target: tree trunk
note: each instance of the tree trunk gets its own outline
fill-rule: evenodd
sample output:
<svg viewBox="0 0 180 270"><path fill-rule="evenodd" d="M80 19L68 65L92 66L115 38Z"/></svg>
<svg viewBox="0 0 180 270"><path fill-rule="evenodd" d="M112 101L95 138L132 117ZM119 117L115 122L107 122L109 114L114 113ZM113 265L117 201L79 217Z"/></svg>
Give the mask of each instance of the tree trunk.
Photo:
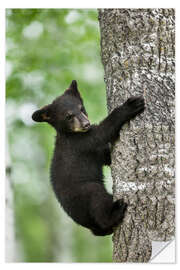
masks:
<svg viewBox="0 0 180 270"><path fill-rule="evenodd" d="M132 96L144 95L146 106L145 112L124 126L120 133L120 137L114 145L112 153L112 164L113 190L114 200L124 198L128 205L128 209L123 224L115 229L113 239L114 248L113 253L113 261L124 262L148 262L151 256L152 246L152 240L159 241L167 241L173 238L175 229L174 223L175 209L174 195L175 179L174 175L175 151L174 141L175 137L175 111L174 107L175 81L175 9L99 9L99 16L101 39L101 46L102 60L104 67L107 92L107 103L109 112Z"/></svg>

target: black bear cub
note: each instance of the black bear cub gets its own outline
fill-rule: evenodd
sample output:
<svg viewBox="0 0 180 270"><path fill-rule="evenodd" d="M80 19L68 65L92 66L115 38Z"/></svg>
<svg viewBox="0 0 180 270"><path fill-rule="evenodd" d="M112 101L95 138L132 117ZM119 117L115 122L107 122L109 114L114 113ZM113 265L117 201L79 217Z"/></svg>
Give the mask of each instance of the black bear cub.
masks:
<svg viewBox="0 0 180 270"><path fill-rule="evenodd" d="M99 125L90 125L87 113L84 107L82 99L78 90L76 81L74 79L71 84L64 94L55 99L52 103L34 112L32 116L33 120L39 122L46 122L53 126L57 133L54 154L51 167L51 179L53 188L57 198L66 212L74 221L83 226L90 229L95 235L102 236L113 233L113 227L122 222L127 205L122 199L113 202L113 197L106 190L103 182L102 165L111 165L111 160L109 147L109 143L113 142L118 136L121 128L123 124L133 118L138 114L144 111L144 101L143 97L131 97L122 105L114 109L111 114L104 119Z"/></svg>

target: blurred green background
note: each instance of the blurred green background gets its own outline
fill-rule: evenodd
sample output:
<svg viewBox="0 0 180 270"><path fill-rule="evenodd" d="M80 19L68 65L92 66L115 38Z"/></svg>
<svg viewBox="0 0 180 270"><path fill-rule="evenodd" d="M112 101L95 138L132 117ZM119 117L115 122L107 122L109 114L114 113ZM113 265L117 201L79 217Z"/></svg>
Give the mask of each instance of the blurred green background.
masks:
<svg viewBox="0 0 180 270"><path fill-rule="evenodd" d="M107 115L105 86L103 78L103 68L100 57L100 35L97 14L97 10L79 9L6 9L6 123L8 139L9 152L12 170L11 177L13 184L15 207L15 227L18 246L18 256L17 261L28 262L112 262L112 236L102 237L97 237L93 235L86 229L74 223L63 211L54 196L49 179L49 170L53 149L55 133L51 127L44 123L36 124L31 119L32 112L38 108L50 102L68 87L72 79L77 80L91 122L98 122ZM110 170L105 168L105 180L108 190L111 190Z"/></svg>

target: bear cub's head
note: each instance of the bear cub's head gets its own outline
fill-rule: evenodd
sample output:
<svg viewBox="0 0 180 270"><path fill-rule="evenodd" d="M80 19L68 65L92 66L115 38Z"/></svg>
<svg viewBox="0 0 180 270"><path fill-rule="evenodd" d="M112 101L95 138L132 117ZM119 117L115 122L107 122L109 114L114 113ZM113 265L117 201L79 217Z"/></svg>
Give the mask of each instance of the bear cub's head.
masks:
<svg viewBox="0 0 180 270"><path fill-rule="evenodd" d="M84 107L83 102L77 87L77 83L74 79L68 89L64 93L64 94L58 97L50 104L34 112L32 116L32 119L37 122L46 122L53 126L58 132L70 133L75 132L87 132L90 128L90 124L87 113Z"/></svg>

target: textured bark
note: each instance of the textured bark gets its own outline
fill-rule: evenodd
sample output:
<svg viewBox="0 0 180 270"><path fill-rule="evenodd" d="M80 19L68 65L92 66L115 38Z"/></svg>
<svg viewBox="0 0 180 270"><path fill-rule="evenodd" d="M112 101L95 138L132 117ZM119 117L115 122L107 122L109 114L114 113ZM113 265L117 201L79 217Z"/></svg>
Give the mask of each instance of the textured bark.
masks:
<svg viewBox="0 0 180 270"><path fill-rule="evenodd" d="M175 111L174 107L175 83L175 9L100 9L99 18L101 34L101 43L102 61L104 66L108 108L109 112L122 103L130 96L144 95L146 102L146 111L124 126L120 133L120 137L113 147L112 157L113 199L124 198L128 203L128 210L122 225L115 229L113 239L114 244L113 259L120 262L148 262L151 256L151 240L164 241L170 240L174 236L175 196L175 179L174 175L175 151L174 141L175 137Z"/></svg>

